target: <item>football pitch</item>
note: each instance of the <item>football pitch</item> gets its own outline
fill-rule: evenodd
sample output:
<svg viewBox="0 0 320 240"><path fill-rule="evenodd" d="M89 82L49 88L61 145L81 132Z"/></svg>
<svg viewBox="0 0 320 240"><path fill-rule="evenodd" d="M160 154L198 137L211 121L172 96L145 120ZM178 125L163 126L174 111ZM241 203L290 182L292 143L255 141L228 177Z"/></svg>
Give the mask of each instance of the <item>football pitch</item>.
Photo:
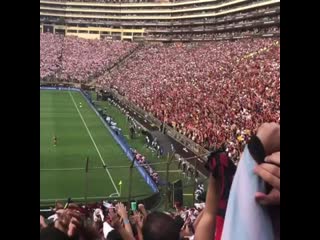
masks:
<svg viewBox="0 0 320 240"><path fill-rule="evenodd" d="M56 200L65 200L69 197L75 200L84 201L86 195L89 200L107 199L109 197L123 198L128 196L128 191L129 167L131 163L122 150L112 137L108 130L84 98L81 93L73 91L40 90L40 204L53 203ZM132 196L147 196L152 194L152 190L145 182L136 169L134 167L133 171L132 192ZM55 146L53 139L55 135L57 139L57 143ZM86 172L86 163L88 157L88 172ZM103 168L104 164L107 168Z"/></svg>

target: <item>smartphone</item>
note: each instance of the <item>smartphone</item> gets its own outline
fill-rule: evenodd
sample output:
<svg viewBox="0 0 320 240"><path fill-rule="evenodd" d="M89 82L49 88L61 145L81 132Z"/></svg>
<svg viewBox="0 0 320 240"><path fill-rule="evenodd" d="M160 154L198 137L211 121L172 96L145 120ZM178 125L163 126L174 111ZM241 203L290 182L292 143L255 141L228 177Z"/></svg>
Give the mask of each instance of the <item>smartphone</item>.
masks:
<svg viewBox="0 0 320 240"><path fill-rule="evenodd" d="M131 202L131 209L132 211L136 211L137 209L137 202L133 201L135 202Z"/></svg>

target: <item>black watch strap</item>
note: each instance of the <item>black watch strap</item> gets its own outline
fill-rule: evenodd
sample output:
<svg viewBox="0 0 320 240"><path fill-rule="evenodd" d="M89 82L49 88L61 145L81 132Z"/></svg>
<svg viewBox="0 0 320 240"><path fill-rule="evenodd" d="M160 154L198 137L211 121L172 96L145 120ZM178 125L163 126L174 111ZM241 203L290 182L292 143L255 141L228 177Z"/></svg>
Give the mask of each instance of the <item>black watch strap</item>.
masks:
<svg viewBox="0 0 320 240"><path fill-rule="evenodd" d="M263 163L266 156L264 147L262 143L258 137L254 135L255 136L252 136L248 144L248 149L251 155L257 163L258 164L259 164Z"/></svg>

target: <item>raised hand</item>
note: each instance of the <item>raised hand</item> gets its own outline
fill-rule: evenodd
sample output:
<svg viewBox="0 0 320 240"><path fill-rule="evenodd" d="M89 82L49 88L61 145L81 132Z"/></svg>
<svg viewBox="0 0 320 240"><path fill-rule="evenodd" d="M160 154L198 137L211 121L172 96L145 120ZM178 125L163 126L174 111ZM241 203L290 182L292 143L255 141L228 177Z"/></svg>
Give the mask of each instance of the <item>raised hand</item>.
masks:
<svg viewBox="0 0 320 240"><path fill-rule="evenodd" d="M254 172L263 179L266 183L270 184L273 188L270 193L267 194L259 192L256 193L255 197L258 202L263 205L279 205L280 203L280 152L275 152L265 158L265 163L263 163L255 167Z"/></svg>
<svg viewBox="0 0 320 240"><path fill-rule="evenodd" d="M78 212L73 210L67 209L61 209L56 212L59 218L55 221L54 226L61 231L65 233L70 237L74 237L79 231L83 230L83 226L82 215Z"/></svg>
<svg viewBox="0 0 320 240"><path fill-rule="evenodd" d="M141 230L143 226L143 219L144 219L142 215L142 214L137 211L135 211L133 217L135 223Z"/></svg>

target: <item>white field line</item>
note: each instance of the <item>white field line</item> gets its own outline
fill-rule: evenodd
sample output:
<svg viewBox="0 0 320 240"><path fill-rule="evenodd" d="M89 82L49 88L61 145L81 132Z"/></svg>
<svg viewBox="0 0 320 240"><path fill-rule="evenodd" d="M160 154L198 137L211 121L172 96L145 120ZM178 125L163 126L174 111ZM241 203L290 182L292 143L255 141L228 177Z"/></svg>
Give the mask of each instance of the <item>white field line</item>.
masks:
<svg viewBox="0 0 320 240"><path fill-rule="evenodd" d="M89 130L85 121L81 113L78 108L72 95L70 91L69 90L69 94L79 115L85 127L92 142L104 166L106 166L106 165L102 156L91 134L90 130ZM120 196L119 190L117 189L116 184L115 184L113 179L108 169L106 167L106 171L115 189L117 194Z"/></svg>

